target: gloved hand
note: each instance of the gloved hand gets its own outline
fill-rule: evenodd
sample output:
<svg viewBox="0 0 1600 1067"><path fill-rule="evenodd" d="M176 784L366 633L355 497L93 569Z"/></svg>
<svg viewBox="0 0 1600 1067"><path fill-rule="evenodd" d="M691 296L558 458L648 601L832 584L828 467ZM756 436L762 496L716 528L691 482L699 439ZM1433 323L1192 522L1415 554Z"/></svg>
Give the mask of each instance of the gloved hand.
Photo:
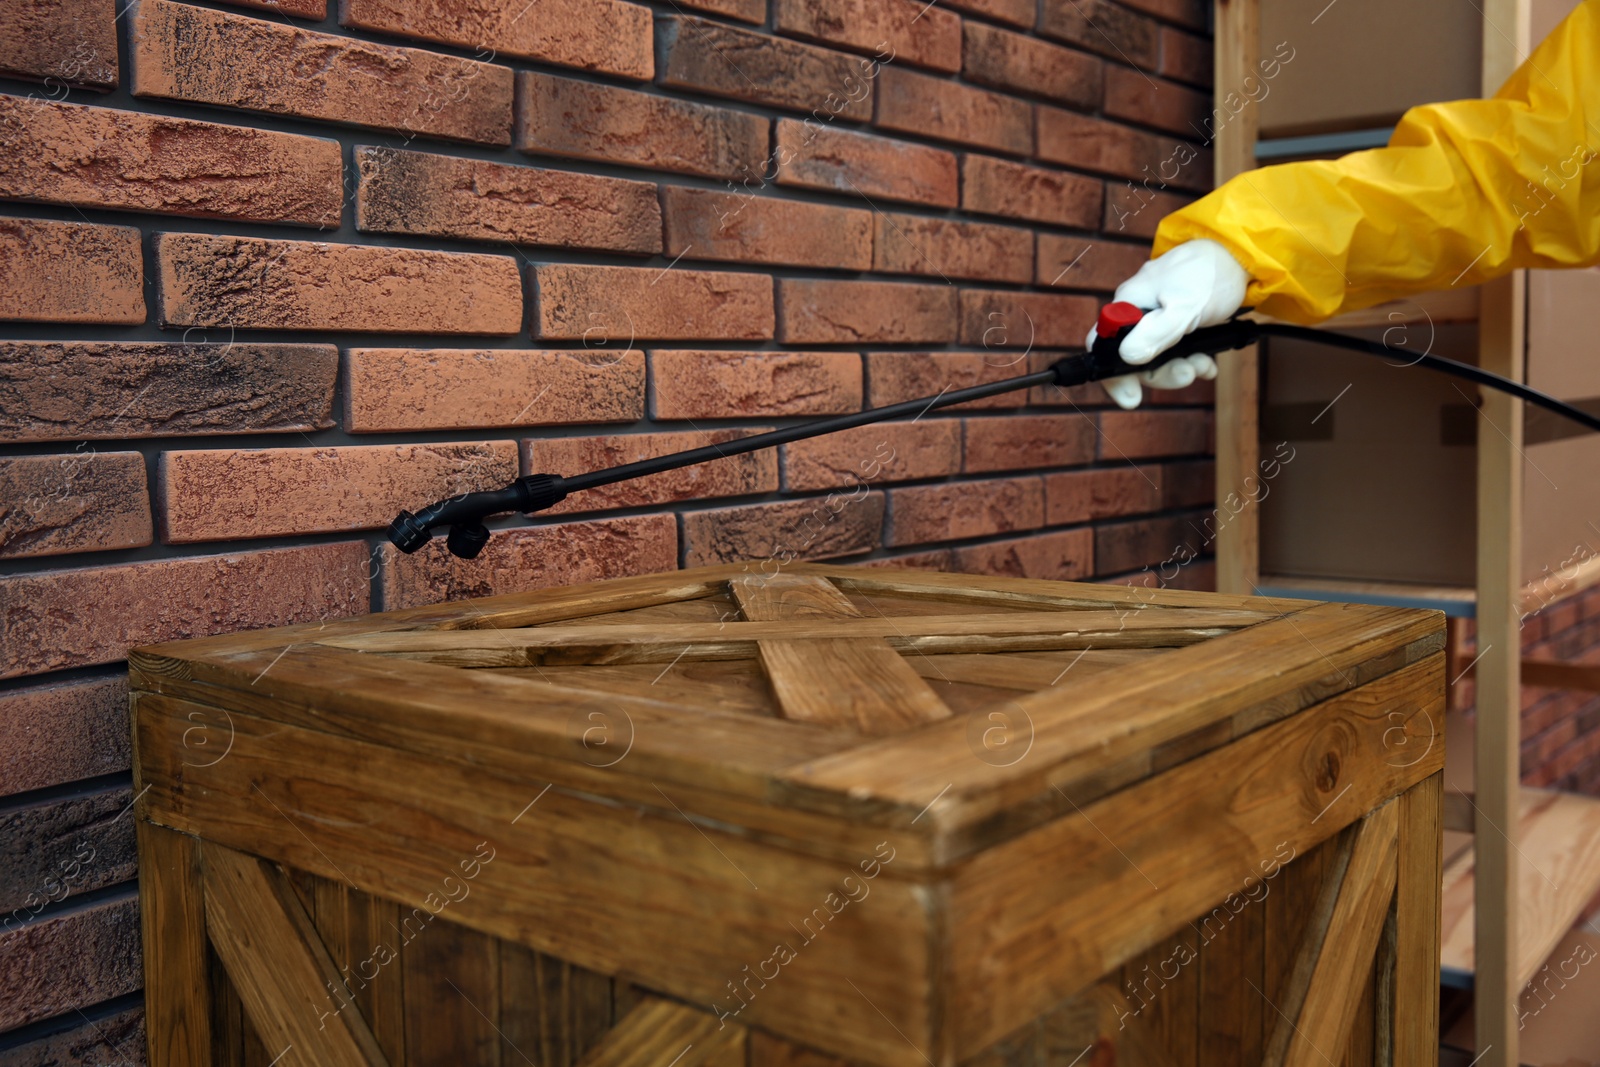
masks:
<svg viewBox="0 0 1600 1067"><path fill-rule="evenodd" d="M1118 287L1114 296L1148 311L1123 339L1119 351L1126 362L1138 365L1149 361L1196 328L1224 323L1242 307L1249 279L1247 272L1222 245L1207 238L1182 243L1143 265L1136 274ZM1184 388L1198 379L1213 379L1217 372L1215 361L1208 355L1194 355L1174 360L1155 370L1103 380L1107 392L1122 409L1136 409L1142 398L1140 382L1161 389ZM1092 327L1085 342L1091 348L1097 335Z"/></svg>

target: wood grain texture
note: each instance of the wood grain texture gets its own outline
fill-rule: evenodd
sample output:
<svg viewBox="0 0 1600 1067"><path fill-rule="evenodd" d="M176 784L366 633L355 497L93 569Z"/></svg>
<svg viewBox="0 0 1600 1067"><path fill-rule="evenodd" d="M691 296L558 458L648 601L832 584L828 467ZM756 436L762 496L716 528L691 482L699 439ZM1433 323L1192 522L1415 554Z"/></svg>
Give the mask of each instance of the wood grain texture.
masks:
<svg viewBox="0 0 1600 1067"><path fill-rule="evenodd" d="M387 1067L388 1062L356 1008L332 999L329 990L339 988L341 976L282 872L264 860L209 842L203 853L206 929L254 1028L269 1049L281 1049L282 1063L350 1067Z"/></svg>
<svg viewBox="0 0 1600 1067"><path fill-rule="evenodd" d="M1437 1063L1440 1009L1438 976L1441 956L1442 816L1443 771L1413 786L1400 796L1397 881L1395 907L1395 968L1393 978L1392 1064L1396 1067L1421 1067Z"/></svg>
<svg viewBox="0 0 1600 1067"><path fill-rule="evenodd" d="M829 637L809 640L766 640L758 642L760 660L786 718L847 729L868 736L891 734L950 717L951 711L909 663L884 640L871 638ZM747 620L757 622L788 620L822 621L861 618L860 612L835 586L821 577L778 575L770 578L751 576L730 580L729 588Z"/></svg>
<svg viewBox="0 0 1600 1067"><path fill-rule="evenodd" d="M724 1025L714 1016L665 999L651 998L639 1004L581 1061L580 1067L658 1067L672 1063L679 1067L744 1067L746 1056L746 1029L738 1024Z"/></svg>
<svg viewBox="0 0 1600 1067"><path fill-rule="evenodd" d="M212 1053L211 1002L204 898L201 887L201 842L196 838L140 820L137 825L141 898L141 932L146 987L145 1002L146 1031L150 1062L186 1067L208 1065Z"/></svg>
<svg viewBox="0 0 1600 1067"><path fill-rule="evenodd" d="M506 1042L502 1035L499 943L495 939L478 931L459 927L446 928L442 922L422 930L400 947L400 967L406 996L405 1035L408 1067L456 1067L462 1063L499 1067L502 1063L521 1064L528 1052Z"/></svg>

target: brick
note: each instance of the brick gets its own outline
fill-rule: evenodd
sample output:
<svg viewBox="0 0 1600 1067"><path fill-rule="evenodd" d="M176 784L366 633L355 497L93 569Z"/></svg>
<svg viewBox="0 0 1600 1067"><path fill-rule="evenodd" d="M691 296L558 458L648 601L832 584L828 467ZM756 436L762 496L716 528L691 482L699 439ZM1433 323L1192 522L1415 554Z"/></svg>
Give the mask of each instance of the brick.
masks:
<svg viewBox="0 0 1600 1067"><path fill-rule="evenodd" d="M229 6L267 11L317 21L324 20L327 16L327 0L217 0Z"/></svg>
<svg viewBox="0 0 1600 1067"><path fill-rule="evenodd" d="M0 217L0 320L69 323L141 324L145 319L140 231L131 227Z"/></svg>
<svg viewBox="0 0 1600 1067"><path fill-rule="evenodd" d="M906 422L890 422L852 429L792 443L783 447L786 488L791 491L805 491L941 477L960 472L961 426L958 419L929 418Z"/></svg>
<svg viewBox="0 0 1600 1067"><path fill-rule="evenodd" d="M128 719L128 687L125 672L113 676L69 683L9 689L0 695L0 748L9 756L0 766L0 797L128 770L132 759Z"/></svg>
<svg viewBox="0 0 1600 1067"><path fill-rule="evenodd" d="M901 62L951 73L961 70L961 19L957 15L919 0L773 0L775 27L777 31L869 54L884 62Z"/></svg>
<svg viewBox="0 0 1600 1067"><path fill-rule="evenodd" d="M969 212L996 215L1078 228L1095 228L1100 222L1104 183L1094 178L968 153L962 162L962 208Z"/></svg>
<svg viewBox="0 0 1600 1067"><path fill-rule="evenodd" d="M1179 22L1196 29L1205 29L1208 24L1208 13L1209 5L1202 0L1121 0L1128 6L1165 20Z"/></svg>
<svg viewBox="0 0 1600 1067"><path fill-rule="evenodd" d="M1190 563L1180 563L1178 558L1164 563L1159 570L1152 569L1106 578L1095 578L1096 582L1134 587L1179 589L1197 591L1216 591L1216 571L1214 558L1196 558Z"/></svg>
<svg viewBox="0 0 1600 1067"><path fill-rule="evenodd" d="M1033 153L1033 107L1024 101L956 82L890 66L883 68L877 80L878 94L877 125L886 129L1020 155Z"/></svg>
<svg viewBox="0 0 1600 1067"><path fill-rule="evenodd" d="M10 149L0 160L0 196L41 202L208 218L226 218L338 228L343 200L341 149L335 140L102 108L0 96L0 141Z"/></svg>
<svg viewBox="0 0 1600 1067"><path fill-rule="evenodd" d="M7 1048L7 1055L16 1065L31 1064L53 1067L101 1067L106 1064L147 1067L145 1013L142 1005L124 1008L109 1015L99 1015L92 1010L87 1013L92 1021L63 1030L52 1026Z"/></svg>
<svg viewBox="0 0 1600 1067"><path fill-rule="evenodd" d="M547 511L552 514L593 511L696 499L773 492L778 489L778 464L775 449L733 455L726 458L577 493ZM760 431L750 429L630 434L523 441L524 464L528 471L557 473L569 476L694 448L724 444Z"/></svg>
<svg viewBox="0 0 1600 1067"><path fill-rule="evenodd" d="M1020 359L1016 353L992 351L986 352L876 352L867 354L867 373L869 384L868 406L878 407L939 394L1029 373L1024 357ZM938 410L952 412L967 410L1017 407L1023 403L1024 394L1019 391L967 402Z"/></svg>
<svg viewBox="0 0 1600 1067"><path fill-rule="evenodd" d="M477 560L462 560L449 554L441 537L409 557L388 544L381 545L383 607L388 610L635 575L672 571L677 565L677 528L672 515L645 515L497 530Z"/></svg>
<svg viewBox="0 0 1600 1067"><path fill-rule="evenodd" d="M117 785L87 793L39 800L0 813L0 852L9 857L6 867L0 870L0 909L13 922L0 922L7 932L45 907L109 885L126 881L135 876L134 819L132 815L133 790L127 785Z"/></svg>
<svg viewBox="0 0 1600 1067"><path fill-rule="evenodd" d="M1027 283L1032 276L1033 234L1029 229L985 223L967 222L898 213L875 213L874 269L882 272L940 276L945 279L962 278Z"/></svg>
<svg viewBox="0 0 1600 1067"><path fill-rule="evenodd" d="M767 0L678 0L678 6L720 15L756 24L765 24L767 16Z"/></svg>
<svg viewBox="0 0 1600 1067"><path fill-rule="evenodd" d="M1099 302L1091 297L989 290L962 289L960 294L961 312L960 343L970 345L980 345L988 349L1012 347L1031 348L1034 344L1055 347L1080 347L1088 331L1095 323ZM1026 368L1017 367L1015 374L1029 373Z"/></svg>
<svg viewBox="0 0 1600 1067"><path fill-rule="evenodd" d="M1016 415L966 419L962 469L967 473L983 473L1013 470L1032 470L1044 467L1083 464L1094 460L1097 434L1092 418L1074 414Z"/></svg>
<svg viewBox="0 0 1600 1067"><path fill-rule="evenodd" d="M1079 46L1101 55L1152 70L1157 65L1159 48L1158 23L1108 0L1042 0L1038 25L1040 34Z"/></svg>
<svg viewBox="0 0 1600 1067"><path fill-rule="evenodd" d="M1205 460L1162 464L1160 480L1161 487L1161 507L1167 509L1202 507L1212 506L1215 498L1215 462L1209 459Z"/></svg>
<svg viewBox="0 0 1600 1067"><path fill-rule="evenodd" d="M1156 189L1172 186L1187 189L1206 190L1211 186L1212 152L1187 141L1166 137L1040 104L1038 111L1038 157L1047 161L1135 180Z"/></svg>
<svg viewBox="0 0 1600 1067"><path fill-rule="evenodd" d="M877 547L885 510L884 494L857 486L850 491L781 502L687 512L682 517L685 567L742 561L759 564L763 574L794 560L835 558L867 552Z"/></svg>
<svg viewBox="0 0 1600 1067"><path fill-rule="evenodd" d="M6 12L0 22L0 75L109 90L118 84L116 19L118 14L115 0L8 0Z"/></svg>
<svg viewBox="0 0 1600 1067"><path fill-rule="evenodd" d="M1169 506L1164 500L1162 470L1155 467L1120 466L1049 474L1044 476L1046 523L1050 525L1074 524L1157 511Z"/></svg>
<svg viewBox="0 0 1600 1067"><path fill-rule="evenodd" d="M925 146L827 126L807 120L779 119L776 128L777 184L851 194L871 200L882 199L949 207L956 206L958 193L957 160L953 153Z"/></svg>
<svg viewBox="0 0 1600 1067"><path fill-rule="evenodd" d="M368 610L368 552L363 542L345 542L222 555L156 560L101 567L0 576L0 615L13 639L0 654L0 677L119 661L131 647L212 634L360 614Z"/></svg>
<svg viewBox="0 0 1600 1067"><path fill-rule="evenodd" d="M511 334L521 329L522 289L515 259L505 256L168 232L156 236L162 325L412 333Z"/></svg>
<svg viewBox="0 0 1600 1067"><path fill-rule="evenodd" d="M1134 411L1108 410L1100 414L1100 426L1103 437L1101 452L1104 459L1130 459L1207 452L1210 446L1211 413L1204 411L1155 411L1139 409Z"/></svg>
<svg viewBox="0 0 1600 1067"><path fill-rule="evenodd" d="M660 189L667 256L862 271L872 268L873 216L869 211L774 197L726 193L668 185Z"/></svg>
<svg viewBox="0 0 1600 1067"><path fill-rule="evenodd" d="M956 548L951 551L951 570L961 573L996 575L1059 581L1081 580L1093 573L1093 533L1089 528L1069 531L1059 531Z"/></svg>
<svg viewBox="0 0 1600 1067"><path fill-rule="evenodd" d="M1159 577L1169 580L1176 565L1198 553L1204 546L1205 538L1193 520L1183 517L1166 517L1095 526L1095 561L1097 574L1112 574L1149 567L1154 569Z"/></svg>
<svg viewBox="0 0 1600 1067"><path fill-rule="evenodd" d="M744 352L652 350L651 370L655 391L653 414L656 419L703 419L834 414L861 410L863 389L861 357L853 352Z"/></svg>
<svg viewBox="0 0 1600 1067"><path fill-rule="evenodd" d="M421 40L538 61L641 80L652 78L654 72L651 11L642 5L611 0L537 0L537 8L517 3L487 4L470 0L341 0L340 25Z"/></svg>
<svg viewBox="0 0 1600 1067"><path fill-rule="evenodd" d="M1209 89L1213 83L1214 56L1212 42L1204 37L1197 36L1169 27L1162 27L1160 34L1161 48L1160 75Z"/></svg>
<svg viewBox="0 0 1600 1067"><path fill-rule="evenodd" d="M943 0L946 6L1028 29L1033 27L1036 15L1036 0Z"/></svg>
<svg viewBox="0 0 1600 1067"><path fill-rule="evenodd" d="M14 558L140 547L151 543L151 519L143 456L136 452L90 453L0 458L0 558Z"/></svg>
<svg viewBox="0 0 1600 1067"><path fill-rule="evenodd" d="M852 561L852 565L875 569L913 569L946 572L952 571L954 567L953 549L939 549L935 550L889 555L861 561Z"/></svg>
<svg viewBox="0 0 1600 1067"><path fill-rule="evenodd" d="M765 275L694 270L548 264L534 267L539 297L534 336L545 338L616 338L676 340L702 339L711 340L771 339L774 328L772 279Z"/></svg>
<svg viewBox="0 0 1600 1067"><path fill-rule="evenodd" d="M491 349L480 350L352 348L346 353L347 392L345 428L355 433L616 422L631 422L645 417L645 356L638 350L608 352L601 348L573 351Z"/></svg>
<svg viewBox="0 0 1600 1067"><path fill-rule="evenodd" d="M870 76L872 61L696 17L671 16L658 18L659 46L665 63L659 82L666 88L690 90L778 108L863 121L871 118L874 79Z"/></svg>
<svg viewBox="0 0 1600 1067"><path fill-rule="evenodd" d="M518 475L516 447L512 441L474 443L352 446L325 448L235 449L165 452L160 465L163 541L179 543L386 527L401 509L410 510L457 494L501 488Z"/></svg>
<svg viewBox="0 0 1600 1067"><path fill-rule="evenodd" d="M1040 232L1037 242L1037 271L1035 280L1038 285L1079 289L1112 290L1133 275L1149 258L1149 246L1095 240Z"/></svg>
<svg viewBox="0 0 1600 1067"><path fill-rule="evenodd" d="M1137 71L1116 66L1106 68L1104 113L1108 116L1155 127L1188 136L1206 137L1202 122L1211 114L1211 96L1172 82L1157 81Z"/></svg>
<svg viewBox="0 0 1600 1067"><path fill-rule="evenodd" d="M281 433L331 428L332 404L339 355L333 346L301 344L245 344L223 339L205 344L198 343L0 341L0 442L21 442L236 433Z"/></svg>
<svg viewBox="0 0 1600 1067"><path fill-rule="evenodd" d="M1127 181L1122 183L1107 182L1105 209L1102 227L1106 233L1152 239L1160 222L1167 215L1192 202L1194 197L1153 189Z"/></svg>
<svg viewBox="0 0 1600 1067"><path fill-rule="evenodd" d="M654 183L376 147L361 146L354 151L360 182L357 197L357 228L365 232L410 234L547 246L596 249L649 254L662 251L661 212Z"/></svg>
<svg viewBox="0 0 1600 1067"><path fill-rule="evenodd" d="M523 70L517 74L517 113L515 144L519 151L710 177L762 177L768 152L769 120L749 113Z"/></svg>
<svg viewBox="0 0 1600 1067"><path fill-rule="evenodd" d="M964 26L963 57L963 76L967 81L1025 95L1038 96L1086 111L1098 110L1101 105L1104 63L1095 57L1023 34L1015 33L969 20Z"/></svg>
<svg viewBox="0 0 1600 1067"><path fill-rule="evenodd" d="M1039 528L1043 523L1043 489L1039 477L951 483L890 489L891 510L890 533L884 542L887 547L965 539Z"/></svg>
<svg viewBox="0 0 1600 1067"><path fill-rule="evenodd" d="M950 285L924 285L861 281L779 279L777 283L781 313L779 336L785 343L923 343L952 341L956 334L956 290Z"/></svg>
<svg viewBox="0 0 1600 1067"><path fill-rule="evenodd" d="M139 0L133 16L133 95L178 100L480 144L507 145L510 141L513 75L508 68L422 50L365 43L345 37L309 31L284 23L225 13L164 0Z"/></svg>
<svg viewBox="0 0 1600 1067"><path fill-rule="evenodd" d="M10 1029L86 1007L138 990L141 986L140 949L140 918L136 890L131 887L111 898L97 901L83 909L74 909L26 923L0 939L0 1029Z"/></svg>

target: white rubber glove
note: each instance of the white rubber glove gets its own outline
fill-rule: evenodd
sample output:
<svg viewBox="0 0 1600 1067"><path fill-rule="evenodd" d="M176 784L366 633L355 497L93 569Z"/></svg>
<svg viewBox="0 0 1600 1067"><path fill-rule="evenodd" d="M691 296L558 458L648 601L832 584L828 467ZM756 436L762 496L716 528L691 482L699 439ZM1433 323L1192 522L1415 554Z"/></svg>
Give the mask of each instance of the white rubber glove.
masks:
<svg viewBox="0 0 1600 1067"><path fill-rule="evenodd" d="M1123 359L1130 364L1146 363L1197 328L1224 323L1242 307L1249 279L1248 273L1223 246L1205 238L1183 243L1145 264L1116 290L1115 298L1149 310L1128 333L1119 347ZM1141 381L1156 389L1184 388L1198 379L1216 378L1216 363L1209 355L1194 355L1174 360L1155 370L1103 380L1107 392L1122 409L1136 409L1142 398ZM1091 328L1085 346L1092 347L1097 334Z"/></svg>

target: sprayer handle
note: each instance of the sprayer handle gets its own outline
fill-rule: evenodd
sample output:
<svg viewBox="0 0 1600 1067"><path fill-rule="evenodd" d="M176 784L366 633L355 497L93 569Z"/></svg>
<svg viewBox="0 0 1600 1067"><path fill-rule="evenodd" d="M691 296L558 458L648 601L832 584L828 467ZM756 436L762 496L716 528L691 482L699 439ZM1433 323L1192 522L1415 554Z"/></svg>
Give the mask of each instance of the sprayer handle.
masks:
<svg viewBox="0 0 1600 1067"><path fill-rule="evenodd" d="M1118 301L1103 306L1096 324L1096 338L1089 352L1060 360L1052 366L1058 387L1066 387L1155 369L1175 359L1199 353L1212 354L1246 346L1258 338L1258 324L1246 319L1234 319L1216 326L1199 328L1182 338L1170 348L1143 364L1129 364L1120 357L1120 345L1129 330L1142 319L1145 312L1131 303Z"/></svg>

